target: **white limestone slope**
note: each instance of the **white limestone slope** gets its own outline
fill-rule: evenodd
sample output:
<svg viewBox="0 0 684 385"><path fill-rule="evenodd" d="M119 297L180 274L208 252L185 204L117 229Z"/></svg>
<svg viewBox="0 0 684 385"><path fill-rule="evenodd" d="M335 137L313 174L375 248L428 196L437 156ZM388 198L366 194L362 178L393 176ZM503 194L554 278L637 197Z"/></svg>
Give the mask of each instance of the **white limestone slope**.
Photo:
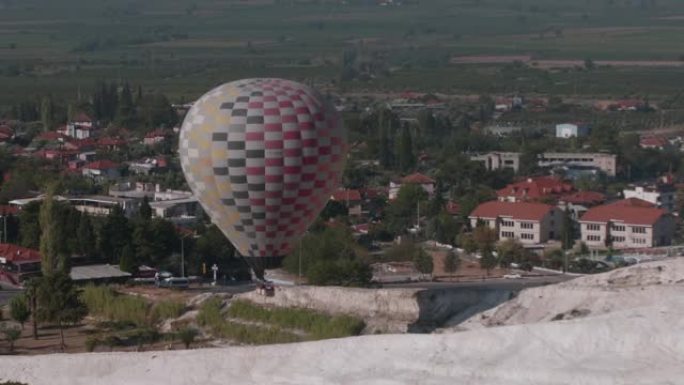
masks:
<svg viewBox="0 0 684 385"><path fill-rule="evenodd" d="M523 291L514 299L475 316L457 326L456 330L505 325L524 324L593 316L640 307L666 305L673 299L684 295L684 258L677 258L631 266L601 274L585 276L559 284L527 289Z"/></svg>
<svg viewBox="0 0 684 385"><path fill-rule="evenodd" d="M102 353L21 357L0 357L0 380L19 380L31 385L152 384L177 385L202 384L338 384L343 385L448 384L512 385L603 384L645 385L684 384L684 291L679 280L684 278L681 261L667 261L660 265L645 265L597 276L584 278L547 288L543 294L521 295L516 300L523 316L515 316L508 310L500 323L511 323L516 325L471 330L457 333L425 335L378 335L307 343L254 347L238 347L180 351L133 353ZM587 316L568 320L544 322L560 310L579 306L594 309ZM642 288L651 296L651 301L634 295Z"/></svg>

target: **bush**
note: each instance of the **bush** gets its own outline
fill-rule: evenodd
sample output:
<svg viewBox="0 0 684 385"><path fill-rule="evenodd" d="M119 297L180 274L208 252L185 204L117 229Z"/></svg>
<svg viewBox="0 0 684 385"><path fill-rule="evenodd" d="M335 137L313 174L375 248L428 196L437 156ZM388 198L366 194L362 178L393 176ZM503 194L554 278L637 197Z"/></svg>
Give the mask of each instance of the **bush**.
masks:
<svg viewBox="0 0 684 385"><path fill-rule="evenodd" d="M152 321L156 323L161 320L177 318L183 314L185 309L185 305L180 302L170 300L160 302L154 305L151 310L151 317Z"/></svg>
<svg viewBox="0 0 684 385"><path fill-rule="evenodd" d="M215 328L225 321L221 311L222 307L222 303L221 299L217 297L213 297L203 302L198 313L197 317L197 321L200 326L205 326L211 328Z"/></svg>
<svg viewBox="0 0 684 385"><path fill-rule="evenodd" d="M185 346L186 349L188 349L199 333L196 329L188 327L185 327L177 332L177 336Z"/></svg>
<svg viewBox="0 0 684 385"><path fill-rule="evenodd" d="M146 326L153 325L165 319L176 318L180 316L185 309L184 304L176 301L162 301L152 306L145 299L130 295L121 294L109 287L105 286L100 286L88 285L84 289L80 297L86 305L90 314L96 316L121 324L134 324L138 326Z"/></svg>
<svg viewBox="0 0 684 385"><path fill-rule="evenodd" d="M96 348L101 342L99 338L92 336L90 336L85 340L84 345L87 352L93 352Z"/></svg>
<svg viewBox="0 0 684 385"><path fill-rule="evenodd" d="M265 308L246 301L237 300L232 302L227 314L232 317L265 323L274 324L283 328L297 329L306 332L310 335L310 339L319 339L345 337L360 334L365 326L363 321L351 316L332 316L319 313L309 309L293 308Z"/></svg>
<svg viewBox="0 0 684 385"><path fill-rule="evenodd" d="M265 327L253 325L248 325L230 321L224 321L224 323L212 331L221 337L230 339L240 343L257 345L299 342L301 338L295 334L272 327Z"/></svg>
<svg viewBox="0 0 684 385"><path fill-rule="evenodd" d="M80 297L86 305L90 314L110 320L120 322L130 322L139 326L148 324L148 311L150 306L147 301L141 298L117 293L109 287L88 285L84 289Z"/></svg>

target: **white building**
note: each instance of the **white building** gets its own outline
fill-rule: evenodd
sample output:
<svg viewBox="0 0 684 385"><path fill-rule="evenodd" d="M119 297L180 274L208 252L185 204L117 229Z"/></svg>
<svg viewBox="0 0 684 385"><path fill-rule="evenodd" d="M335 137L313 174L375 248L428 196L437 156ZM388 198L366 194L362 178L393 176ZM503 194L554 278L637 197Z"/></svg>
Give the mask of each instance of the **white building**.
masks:
<svg viewBox="0 0 684 385"><path fill-rule="evenodd" d="M649 202L656 206L656 207L665 209L669 213L674 212L676 207L676 189L674 185L670 184L657 184L653 185L633 185L623 190L623 194L626 199L635 198Z"/></svg>
<svg viewBox="0 0 684 385"><path fill-rule="evenodd" d="M556 138L567 138L585 136L589 134L589 128L586 124L576 123L565 123L556 125Z"/></svg>
<svg viewBox="0 0 684 385"><path fill-rule="evenodd" d="M538 166L543 167L575 166L595 168L600 170L610 177L615 177L617 170L617 156L613 154L597 153L554 153L548 152L539 155L538 162Z"/></svg>
<svg viewBox="0 0 684 385"><path fill-rule="evenodd" d="M511 169L517 173L520 165L520 153L514 152L491 152L489 153L473 155L470 158L471 161L475 161L482 162L488 171L496 170L506 168Z"/></svg>
<svg viewBox="0 0 684 385"><path fill-rule="evenodd" d="M675 231L675 219L663 209L657 208L651 203L635 198L631 198L608 204L594 207L587 211L580 220L581 238L589 247L598 248L605 248L610 246L616 249L631 248L646 248L670 245Z"/></svg>
<svg viewBox="0 0 684 385"><path fill-rule="evenodd" d="M473 228L482 223L497 231L499 240L515 239L524 244L532 245L544 243L551 239L559 237L562 224L562 211L557 207L541 203L489 201L481 204L470 214L469 219Z"/></svg>
<svg viewBox="0 0 684 385"><path fill-rule="evenodd" d="M434 192L435 184L436 184L435 180L425 175L419 173L415 173L400 179L396 181L390 181L389 196L390 201L397 198L400 189L403 185L412 184L420 185L430 198L433 196Z"/></svg>

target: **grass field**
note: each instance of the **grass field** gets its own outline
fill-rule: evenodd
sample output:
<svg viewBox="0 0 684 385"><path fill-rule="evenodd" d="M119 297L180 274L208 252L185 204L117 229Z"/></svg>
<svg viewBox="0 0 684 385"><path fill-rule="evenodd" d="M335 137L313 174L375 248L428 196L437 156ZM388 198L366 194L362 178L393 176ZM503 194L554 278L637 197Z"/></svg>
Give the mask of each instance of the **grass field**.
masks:
<svg viewBox="0 0 684 385"><path fill-rule="evenodd" d="M0 0L0 105L47 93L73 99L79 90L89 90L97 80L125 80L181 98L191 99L219 82L250 76L279 76L325 84L340 78L344 51L354 51L360 60L385 67L384 75L364 81L346 81L343 88L376 90L413 88L465 92L504 92L521 87L542 93L576 93L576 82L588 84L580 92L594 93L667 95L676 92L684 67L653 68L631 67L604 70L611 83L596 82L596 74L573 75L571 82L563 72L531 71L530 81L502 76L500 81L490 68L449 63L452 57L480 55L527 55L539 60L680 61L684 50L684 2L674 0L644 1L613 1L571 2L559 0L437 0L409 1L400 6L380 6L374 1L363 0L333 1L293 1L149 0L141 3L127 0Z"/></svg>

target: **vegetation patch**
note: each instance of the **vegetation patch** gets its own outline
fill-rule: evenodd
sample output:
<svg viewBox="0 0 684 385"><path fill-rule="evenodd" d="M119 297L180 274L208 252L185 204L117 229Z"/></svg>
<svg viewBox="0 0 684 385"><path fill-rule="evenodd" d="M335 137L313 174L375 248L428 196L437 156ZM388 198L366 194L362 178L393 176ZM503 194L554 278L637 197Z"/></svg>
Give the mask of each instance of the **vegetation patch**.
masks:
<svg viewBox="0 0 684 385"><path fill-rule="evenodd" d="M184 304L173 301L165 301L152 305L143 298L118 293L110 287L89 285L85 287L81 295L83 301L87 307L90 315L103 318L116 323L127 324L133 324L137 326L146 326L153 325L164 319L175 318L181 315L184 310Z"/></svg>
<svg viewBox="0 0 684 385"><path fill-rule="evenodd" d="M197 319L199 325L207 328L218 337L227 338L243 344L266 344L294 342L351 336L360 334L365 326L362 320L349 316L332 316L319 313L311 310L295 308L267 308L244 301L233 301L227 310L223 311L221 299L213 298L204 303L200 309Z"/></svg>

